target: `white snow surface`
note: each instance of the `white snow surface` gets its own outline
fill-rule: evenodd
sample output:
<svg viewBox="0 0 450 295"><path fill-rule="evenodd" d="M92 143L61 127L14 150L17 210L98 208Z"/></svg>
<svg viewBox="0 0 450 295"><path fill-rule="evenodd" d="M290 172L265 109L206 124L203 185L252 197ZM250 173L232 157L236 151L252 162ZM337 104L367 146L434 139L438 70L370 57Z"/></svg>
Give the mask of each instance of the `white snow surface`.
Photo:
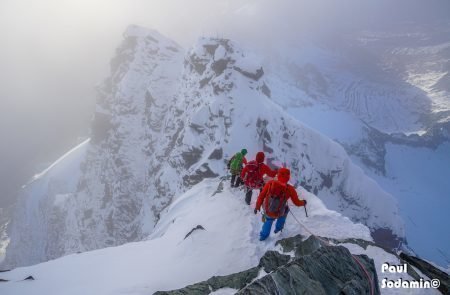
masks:
<svg viewBox="0 0 450 295"><path fill-rule="evenodd" d="M229 189L229 181L223 183L224 189L220 192L220 182L217 178L203 181L178 198L163 212L154 232L147 240L68 256L32 266L19 268L1 274L0 277L12 281L0 284L0 294L98 294L151 294L155 291L177 289L196 282L205 280L214 275L224 275L242 271L257 265L261 256L268 250L275 249L276 240L298 234L309 236L299 226L292 217L288 216L285 229L281 234L272 234L264 243L257 240L262 223L259 215L255 216L253 212L253 205L247 206L244 201L244 192L237 189ZM301 223L318 235L339 238L357 238L371 241L370 231L365 225L352 223L348 218L327 209L321 200L303 190L298 191L308 202L309 218L305 217L303 209L291 205L292 212ZM194 230L188 238L184 238L196 225L200 225L206 230ZM35 281L19 281L30 275L34 277ZM376 255L385 255L382 250L377 248ZM227 294L232 290L224 290L215 294Z"/></svg>
<svg viewBox="0 0 450 295"><path fill-rule="evenodd" d="M100 86L91 141L84 146L82 155L61 160L24 189L9 230L11 240L6 253L5 264L11 267L34 264L72 253L92 250L141 240L151 234L162 212L174 198L205 178L212 178L225 174L225 162L237 151L244 147L249 151L247 158L253 159L257 151L264 150L268 163L277 166L286 165L291 168L292 182L296 185L303 184L325 202L326 206L372 229L386 228L399 237L404 237L403 222L398 213L397 203L358 167L354 165L342 146L302 124L271 100L270 89L256 57L243 51L235 42L226 39L202 38L187 53L174 42L150 30L132 26L127 30L124 41L112 62L111 76ZM54 185L53 175L64 178ZM58 185L66 182L72 185Z"/></svg>

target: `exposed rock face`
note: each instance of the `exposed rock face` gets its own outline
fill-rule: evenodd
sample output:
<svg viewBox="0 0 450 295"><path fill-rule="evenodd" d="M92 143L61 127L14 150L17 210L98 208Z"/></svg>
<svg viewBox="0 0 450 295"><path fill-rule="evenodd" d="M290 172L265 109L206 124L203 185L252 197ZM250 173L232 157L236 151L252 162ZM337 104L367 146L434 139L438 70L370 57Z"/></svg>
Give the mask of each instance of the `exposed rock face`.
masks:
<svg viewBox="0 0 450 295"><path fill-rule="evenodd" d="M373 261L364 255L356 257L367 270L371 276L371 280L375 282L375 286L371 286L364 272L354 260L349 251L345 248L340 246L334 247L330 247L324 246L319 249L310 255L295 259L291 262L279 268L273 272L253 282L236 294L346 294L370 294L370 288L376 288L374 294L379 294L377 277Z"/></svg>
<svg viewBox="0 0 450 295"><path fill-rule="evenodd" d="M276 251L267 251L264 256L260 259L259 267L262 267L265 272L268 273L273 271L277 269L277 268L286 264L290 261L290 256L281 254Z"/></svg>
<svg viewBox="0 0 450 295"><path fill-rule="evenodd" d="M207 294L222 288L231 288L236 290L237 294L370 294L373 287L373 294L380 294L377 275L373 261L365 255L360 255L353 257L349 250L341 246L328 246L318 239L312 236L303 242L300 235L278 241L284 251L295 252L294 257L274 251L269 251L262 257L258 266L249 270L226 276L212 278L204 282L198 283L178 290L162 292L156 292L155 295ZM371 282L370 283L364 271L355 259L361 263L369 274ZM267 274L258 279L258 274L262 271Z"/></svg>
<svg viewBox="0 0 450 295"><path fill-rule="evenodd" d="M166 291L156 292L153 294L157 295L183 295L181 294L191 295L208 294L213 291L223 288L227 288L240 289L244 287L251 281L257 277L260 268L256 267L248 270L231 275L227 276L216 276L209 279L207 281L188 286L183 289L165 292Z"/></svg>

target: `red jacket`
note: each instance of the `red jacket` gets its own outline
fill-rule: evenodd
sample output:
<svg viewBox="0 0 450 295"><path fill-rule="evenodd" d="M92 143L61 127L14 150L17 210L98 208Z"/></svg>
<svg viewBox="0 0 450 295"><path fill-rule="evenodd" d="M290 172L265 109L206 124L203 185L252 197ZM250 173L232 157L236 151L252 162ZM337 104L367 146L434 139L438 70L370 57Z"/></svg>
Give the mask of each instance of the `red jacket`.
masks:
<svg viewBox="0 0 450 295"><path fill-rule="evenodd" d="M271 188L272 184L277 187L283 187L286 189L286 193L287 201L291 199L293 203L297 206L304 206L306 201L298 199L298 195L295 189L292 185L288 184L284 184L276 180L272 180L265 184L265 185L263 189L259 195L257 200L255 209L260 211L260 209L264 202L264 204L265 214L270 217L273 218L277 218L281 216L276 216L272 214L266 209L268 205L267 202L268 198L266 199L267 196Z"/></svg>
<svg viewBox="0 0 450 295"><path fill-rule="evenodd" d="M256 182L258 182L262 184L258 186L260 187L262 186L263 180L264 175L268 175L270 177L275 177L277 173L277 170L272 170L270 167L263 163L258 163L254 160L252 160L244 167L241 173L241 179L244 180L245 185L252 187L251 183L249 182L251 181L246 175L249 169L250 164L251 165L258 165L258 172L256 176Z"/></svg>

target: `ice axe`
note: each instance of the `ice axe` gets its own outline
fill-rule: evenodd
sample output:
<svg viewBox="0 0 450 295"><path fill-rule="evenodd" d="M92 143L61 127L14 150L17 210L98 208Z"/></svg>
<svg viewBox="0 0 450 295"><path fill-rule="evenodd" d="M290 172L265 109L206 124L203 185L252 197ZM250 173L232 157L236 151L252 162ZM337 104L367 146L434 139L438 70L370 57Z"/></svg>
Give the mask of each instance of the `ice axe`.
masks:
<svg viewBox="0 0 450 295"><path fill-rule="evenodd" d="M305 203L304 208L306 217L308 217L307 208L306 210L306 205ZM306 203L306 200L305 201Z"/></svg>
<svg viewBox="0 0 450 295"><path fill-rule="evenodd" d="M306 217L308 217L307 208L306 210L306 205L305 203L304 208ZM303 197L303 193L302 196ZM305 198L303 198L303 199L304 199ZM306 202L306 201L305 200L305 202Z"/></svg>

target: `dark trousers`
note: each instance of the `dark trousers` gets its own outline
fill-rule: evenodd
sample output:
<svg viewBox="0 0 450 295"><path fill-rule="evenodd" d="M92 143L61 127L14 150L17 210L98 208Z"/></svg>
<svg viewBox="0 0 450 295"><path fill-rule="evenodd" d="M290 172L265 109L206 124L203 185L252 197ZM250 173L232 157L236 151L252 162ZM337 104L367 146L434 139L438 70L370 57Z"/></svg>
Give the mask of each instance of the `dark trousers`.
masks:
<svg viewBox="0 0 450 295"><path fill-rule="evenodd" d="M248 205L250 205L251 201L252 195L253 190L251 188L247 187L246 189L247 189L245 196L245 200ZM260 188L260 193L262 190L264 185Z"/></svg>
<svg viewBox="0 0 450 295"><path fill-rule="evenodd" d="M243 182L239 175L235 174L234 173L231 177L231 187L239 187L242 183L243 185Z"/></svg>

